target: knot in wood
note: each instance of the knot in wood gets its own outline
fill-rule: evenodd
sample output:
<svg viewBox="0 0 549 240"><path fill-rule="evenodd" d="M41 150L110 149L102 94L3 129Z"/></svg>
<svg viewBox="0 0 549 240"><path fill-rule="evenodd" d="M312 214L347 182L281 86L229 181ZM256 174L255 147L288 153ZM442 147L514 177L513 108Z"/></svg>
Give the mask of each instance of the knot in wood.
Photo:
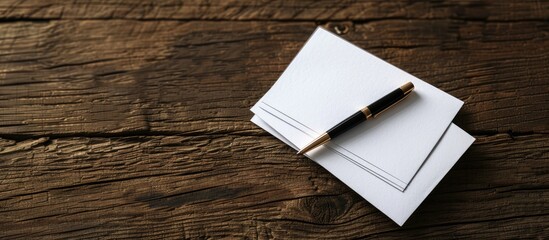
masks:
<svg viewBox="0 0 549 240"><path fill-rule="evenodd" d="M335 32L339 35L343 35L347 33L349 31L349 27L345 25L335 25L333 28Z"/></svg>
<svg viewBox="0 0 549 240"><path fill-rule="evenodd" d="M325 224L332 223L345 214L351 205L350 201L345 197L341 195L336 196L315 196L303 199L301 204L301 208L305 211L308 212L313 222Z"/></svg>

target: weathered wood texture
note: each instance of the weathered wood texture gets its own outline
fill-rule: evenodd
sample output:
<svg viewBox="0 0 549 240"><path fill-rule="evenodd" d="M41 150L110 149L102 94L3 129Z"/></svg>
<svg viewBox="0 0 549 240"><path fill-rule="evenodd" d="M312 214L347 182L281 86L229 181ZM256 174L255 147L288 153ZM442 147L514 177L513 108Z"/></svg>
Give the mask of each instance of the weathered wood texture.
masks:
<svg viewBox="0 0 549 240"><path fill-rule="evenodd" d="M0 163L3 177L0 187L0 226L4 237L53 237L57 238L94 237L154 237L217 238L227 236L235 237L274 238L418 237L452 236L457 237L473 236L483 238L501 234L508 237L532 237L546 232L549 209L548 175L549 145L546 136L537 134L512 138L505 133L489 137L481 137L412 217L403 229L398 227L360 197L320 167L301 157L272 137L262 136L209 135L205 136L147 136L100 138L41 138L22 141L3 141L0 152L4 158Z"/></svg>
<svg viewBox="0 0 549 240"><path fill-rule="evenodd" d="M70 1L0 0L0 185L0 238L222 238L385 238L468 237L488 239L501 238L544 238L549 230L549 94L549 1L341 1L102 1ZM272 85L318 24L322 25L378 56L465 101L465 105L456 118L456 123L479 139L401 229L359 196L319 166L294 154L289 148L249 122L252 115L248 110Z"/></svg>
<svg viewBox="0 0 549 240"><path fill-rule="evenodd" d="M78 21L24 22L5 23L0 30L0 55L3 80L0 84L0 106L4 109L1 113L0 133L40 135L51 134L94 134L133 131L215 133L258 130L248 119L252 116L249 109L274 82L303 44L315 27L314 23L243 22L219 22L129 21L125 20L99 21ZM549 90L548 49L547 32L549 25L545 22L492 23L447 20L382 20L363 24L343 24L333 26L353 28L344 36L362 47L459 98L466 102L457 119L458 124L469 131L518 132L548 132L549 100L546 95Z"/></svg>
<svg viewBox="0 0 549 240"><path fill-rule="evenodd" d="M176 0L104 0L82 1L52 0L48 1L36 0L5 0L0 3L0 17L7 18L20 18L49 19L53 18L88 19L92 18L109 19L118 18L137 19L171 19L194 20L200 19L217 20L221 19L240 20L326 20L330 21L339 20L363 20L399 18L404 19L436 19L445 18L476 20L549 20L549 2L532 0L522 1L489 1L467 0L433 1L411 1L407 0L383 1L346 0L342 1L318 0L279 1L227 0L215 0L206 2L197 0L188 1Z"/></svg>

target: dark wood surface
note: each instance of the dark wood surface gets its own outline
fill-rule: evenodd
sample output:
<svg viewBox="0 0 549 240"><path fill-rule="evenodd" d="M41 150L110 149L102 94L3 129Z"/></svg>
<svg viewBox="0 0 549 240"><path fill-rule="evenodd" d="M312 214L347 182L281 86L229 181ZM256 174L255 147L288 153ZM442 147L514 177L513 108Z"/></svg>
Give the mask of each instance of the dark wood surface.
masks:
<svg viewBox="0 0 549 240"><path fill-rule="evenodd" d="M288 239L317 238L545 238L549 229L549 23L549 2L545 1L240 1L78 1L4 0L0 5L0 239L59 238L214 238ZM250 107L267 91L318 25L322 25L372 53L465 101L465 105L454 120L457 124L478 139L402 228L398 226L325 170L303 157L250 122Z"/></svg>

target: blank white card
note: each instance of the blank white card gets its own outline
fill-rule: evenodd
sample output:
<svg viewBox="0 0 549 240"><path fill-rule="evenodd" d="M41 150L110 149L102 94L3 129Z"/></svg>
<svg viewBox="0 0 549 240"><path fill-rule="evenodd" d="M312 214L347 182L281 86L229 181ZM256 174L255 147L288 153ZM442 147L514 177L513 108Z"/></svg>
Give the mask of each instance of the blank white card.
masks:
<svg viewBox="0 0 549 240"><path fill-rule="evenodd" d="M452 123L446 131L434 149L404 192L402 192L386 184L378 178L366 172L361 168L346 159L332 150L327 150L326 153L312 159L326 169L373 205L399 225L402 226L411 215L435 187L473 142L474 138ZM253 122L295 149L298 149L280 133L269 124L277 125L286 124L276 119L268 123L256 115L252 119Z"/></svg>
<svg viewBox="0 0 549 240"><path fill-rule="evenodd" d="M325 147L320 147L307 154L313 158L315 154L322 154L322 149L328 147L359 165L367 171L399 190L404 191L422 164L443 134L464 102L448 94L357 47L341 38L321 28L318 28L270 90L251 110L255 113L268 113L305 134L293 134L285 137L300 149L320 134L355 112L397 88L407 81L411 81L415 86L413 93L406 99L374 119L356 127L333 140Z"/></svg>

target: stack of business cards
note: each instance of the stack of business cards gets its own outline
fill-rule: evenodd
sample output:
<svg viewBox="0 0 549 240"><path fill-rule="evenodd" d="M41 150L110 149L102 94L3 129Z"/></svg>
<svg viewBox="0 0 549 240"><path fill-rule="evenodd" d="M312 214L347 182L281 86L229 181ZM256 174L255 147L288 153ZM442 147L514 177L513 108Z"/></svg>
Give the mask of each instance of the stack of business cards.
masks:
<svg viewBox="0 0 549 240"><path fill-rule="evenodd" d="M302 148L319 135L357 111L407 82L412 82L416 88L408 98L371 121L361 124L322 146L308 152L306 156L321 165L401 226L472 143L475 139L451 122L463 104L460 100L349 43L343 39L321 28L317 29L275 84L252 108L255 115L252 121L296 150Z"/></svg>

